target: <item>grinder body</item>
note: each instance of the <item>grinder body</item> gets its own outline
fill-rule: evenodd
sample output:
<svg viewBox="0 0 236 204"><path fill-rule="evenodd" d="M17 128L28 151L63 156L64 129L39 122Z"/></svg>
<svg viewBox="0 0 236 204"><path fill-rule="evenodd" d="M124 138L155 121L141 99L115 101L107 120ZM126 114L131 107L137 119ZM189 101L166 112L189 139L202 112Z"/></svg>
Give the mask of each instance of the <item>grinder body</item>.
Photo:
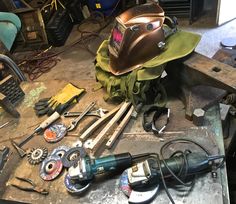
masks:
<svg viewBox="0 0 236 204"><path fill-rule="evenodd" d="M129 185L133 188L147 188L153 185L159 184L161 176L160 168L161 168L164 178L173 178L173 176L170 171L170 170L179 177L186 177L195 174L206 172L211 170L212 165L211 161L215 159L215 157L208 156L203 153L190 153L185 155L185 161L183 155L178 156L174 156L164 160L160 160L160 167L158 164L156 158L150 158L142 162L135 165L135 167L128 169L128 175Z"/></svg>
<svg viewBox="0 0 236 204"><path fill-rule="evenodd" d="M81 181L91 180L93 179L95 175L104 173L108 172L121 171L126 169L132 166L132 157L130 153L123 153L121 154L111 155L94 159L89 158L91 157L86 156L85 158L81 158L76 167L71 167L69 170L69 175L73 178L77 179Z"/></svg>

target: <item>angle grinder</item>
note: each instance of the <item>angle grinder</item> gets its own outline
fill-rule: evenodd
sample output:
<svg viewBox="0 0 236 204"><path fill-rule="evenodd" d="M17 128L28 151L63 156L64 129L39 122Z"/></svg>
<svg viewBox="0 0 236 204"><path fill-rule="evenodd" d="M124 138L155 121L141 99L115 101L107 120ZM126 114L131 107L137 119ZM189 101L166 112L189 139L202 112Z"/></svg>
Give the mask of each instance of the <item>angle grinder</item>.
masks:
<svg viewBox="0 0 236 204"><path fill-rule="evenodd" d="M129 185L133 188L137 189L144 188L156 185L160 183L161 175L162 173L166 177L170 177L174 174L184 173L187 175L200 173L207 172L211 171L212 166L215 160L218 160L224 158L224 156L209 156L204 153L190 153L186 155L174 156L170 158L163 160L159 160L154 156L158 154L149 153L134 155L127 153L106 156L95 159L91 158L87 155L77 160L77 163L72 166L68 169L68 176L71 181L75 181L81 184L81 189L77 189L81 192L82 189L86 190L89 183L91 183L96 175L106 173L108 172L123 171L128 168L128 173Z"/></svg>
<svg viewBox="0 0 236 204"><path fill-rule="evenodd" d="M75 159L76 163L73 163L73 165L69 167L67 177L66 175L65 182L64 182L67 189L70 193L79 194L84 192L89 187L93 180L96 175L105 173L110 172L122 171L130 167L139 161L141 161L148 157L149 154L144 154L132 155L129 153L125 153L113 155L102 157L95 159L91 158L86 154L82 151L82 147L81 152L83 152L79 155L82 157ZM63 159L65 160L66 155L65 154ZM78 151L78 146L77 149ZM67 161L66 164L68 163Z"/></svg>
<svg viewBox="0 0 236 204"><path fill-rule="evenodd" d="M102 157L95 159L90 158L88 155L79 159L76 164L70 167L68 171L68 173L71 179L76 179L82 182L91 180L93 179L95 175L102 174L108 172L122 171L130 167L139 161L143 160L149 156L149 153L145 154L131 155L131 154L127 152L128 153L124 153Z"/></svg>

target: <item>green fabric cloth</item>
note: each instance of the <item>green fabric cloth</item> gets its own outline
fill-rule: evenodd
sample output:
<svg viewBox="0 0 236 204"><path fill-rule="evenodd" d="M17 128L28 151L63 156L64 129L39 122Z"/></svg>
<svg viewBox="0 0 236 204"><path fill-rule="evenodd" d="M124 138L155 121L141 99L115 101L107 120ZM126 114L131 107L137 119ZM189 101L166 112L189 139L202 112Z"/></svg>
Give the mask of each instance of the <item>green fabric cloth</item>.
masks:
<svg viewBox="0 0 236 204"><path fill-rule="evenodd" d="M140 81L147 80L151 80L159 77L162 73L165 67L165 63L176 59L181 58L191 53L195 48L199 42L201 38L201 36L197 34L179 30L174 34L169 37L166 41L166 43L165 50L159 55L143 64L142 68L138 70L137 75L137 80ZM109 40L105 40L100 46L97 52L97 66L98 66L103 70L107 72L110 72L109 68L109 64L108 47Z"/></svg>
<svg viewBox="0 0 236 204"><path fill-rule="evenodd" d="M167 100L167 96L164 88L160 82L160 77L164 70L166 65L168 62L176 59L181 58L191 53L195 48L200 40L201 36L197 34L191 33L184 31L179 31L167 38L166 43L165 50L159 55L143 64L143 68L134 70L132 72L128 73L118 76L112 74L109 69L109 65L108 46L109 40L105 40L100 46L97 52L96 63L96 78L106 90L107 94L106 99L123 100L127 99L131 101L133 105L140 103L146 104L150 102L154 102L160 105L160 106L164 106Z"/></svg>
<svg viewBox="0 0 236 204"><path fill-rule="evenodd" d="M187 32L185 31L179 30L174 34L169 37L166 41L165 50L159 55L143 64L143 67L150 68L166 63L173 60L181 58L188 55L189 54L194 51L195 48L199 42L201 38L199 34Z"/></svg>

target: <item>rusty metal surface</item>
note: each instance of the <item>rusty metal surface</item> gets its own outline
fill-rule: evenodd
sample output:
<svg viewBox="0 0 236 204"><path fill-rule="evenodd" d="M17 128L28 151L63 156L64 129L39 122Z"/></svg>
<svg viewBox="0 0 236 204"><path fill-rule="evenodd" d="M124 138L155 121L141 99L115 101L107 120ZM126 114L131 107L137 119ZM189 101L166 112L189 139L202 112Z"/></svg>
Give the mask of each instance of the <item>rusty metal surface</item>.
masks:
<svg viewBox="0 0 236 204"><path fill-rule="evenodd" d="M193 113L195 109L202 108L200 109L206 110L213 105L218 103L227 93L225 90L220 89L208 86L200 85L189 88L185 87L181 87L184 98L184 100L186 105L185 109L186 117L187 119L192 120Z"/></svg>
<svg viewBox="0 0 236 204"><path fill-rule="evenodd" d="M10 173L10 177L9 181L3 182L0 188L5 191L2 198L33 203L96 203L100 203L104 204L109 203L127 203L127 199L118 188L119 176L115 176L107 175L103 178L99 177L89 190L88 192L80 196L73 196L66 191L63 181L66 171L56 180L45 182L39 177L39 166L33 166L29 165L26 158L21 161L15 151L12 148L13 152L5 169L6 173ZM215 154L224 151L222 146L217 143L222 144L223 138L219 132L220 127L216 128L217 132L217 141L216 139L215 128L206 127L196 127L189 121L184 119L185 115L184 106L180 100L171 99L167 105L171 110L170 122L166 129L166 134L162 135L163 139L158 138L151 134L143 134L143 130L140 115L136 120L132 119L119 140L111 150L106 150L103 154L123 152L128 151L132 153L153 152L158 152L163 142L173 138L187 137L197 141ZM62 81L51 81L46 83L36 82L31 84L25 83L23 89L27 96L19 108L19 110L22 116L16 125L4 128L0 144L10 144L7 142L3 143L2 140L31 133L32 129L43 119L38 119L33 112L33 106L34 102L41 98L54 94L68 82ZM222 200L228 200L228 194L222 191L227 184L226 172L221 172L219 178L213 180L210 173L197 178L194 187L190 192L188 189L181 193L175 190L171 186L170 191L177 203L210 203L214 204L229 203ZM85 105L92 101L96 100L98 105L111 111L114 105L103 102L103 91L99 90L95 95L93 91L94 84L93 80L83 80L78 83L74 82L75 85L86 88L87 93L77 105L71 110L78 111L83 109ZM14 176L18 176L31 178L39 185L49 190L50 194L46 197L36 193L24 192L5 185L9 184ZM41 145L48 147L49 152L54 148L61 145L66 145L71 146L79 138L76 136L68 136L59 142L54 144L49 144L45 142L42 136L37 136L26 145L25 148L30 148ZM169 201L163 189L161 189L153 203L160 203L167 204ZM75 133L79 132L82 127L88 123L89 119L85 119L79 126ZM62 118L62 121L68 124L70 120ZM132 134L135 132L139 134Z"/></svg>
<svg viewBox="0 0 236 204"><path fill-rule="evenodd" d="M229 92L236 93L236 69L231 66L209 58L197 53L193 53L192 55L185 59L173 61L173 62L167 64L166 71L168 75L173 84L172 87L176 87L177 91L175 91L182 94L180 96L185 105L186 111L186 117L191 120L193 111L196 108L200 108L207 109L213 104L217 102L225 96Z"/></svg>
<svg viewBox="0 0 236 204"><path fill-rule="evenodd" d="M225 150L223 136L222 124L221 122L220 109L219 104L210 108L206 113L206 120L205 125L207 125L211 130L214 133L217 145L219 149L219 153L221 154L225 154ZM220 172L219 175L219 179L221 180L222 188L223 199L223 203L230 203L229 197L229 193L228 182L226 166L225 167L220 169L218 172Z"/></svg>
<svg viewBox="0 0 236 204"><path fill-rule="evenodd" d="M223 64L227 64L235 68L236 68L236 50L234 49L227 49L221 48L223 49L219 49L212 58L219 61L220 62L225 63Z"/></svg>

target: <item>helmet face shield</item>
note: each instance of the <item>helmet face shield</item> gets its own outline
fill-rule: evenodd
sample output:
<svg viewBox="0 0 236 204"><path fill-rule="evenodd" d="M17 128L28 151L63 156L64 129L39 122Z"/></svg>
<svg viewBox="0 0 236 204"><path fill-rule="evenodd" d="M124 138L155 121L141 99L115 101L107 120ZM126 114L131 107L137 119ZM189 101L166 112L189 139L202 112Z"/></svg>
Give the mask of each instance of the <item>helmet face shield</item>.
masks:
<svg viewBox="0 0 236 204"><path fill-rule="evenodd" d="M124 36L125 32L127 28L116 20L116 23L112 31L110 43L110 45L113 49L110 50L114 52L115 52L116 56L119 53L121 46Z"/></svg>
<svg viewBox="0 0 236 204"><path fill-rule="evenodd" d="M130 9L126 11L116 18L115 25L112 31L110 40L109 44L110 64L110 71L116 75L120 75L141 67L143 63L151 59L157 55L161 52L163 47L165 38L164 31L162 27L165 19L164 12L160 6L156 4L144 4Z"/></svg>

